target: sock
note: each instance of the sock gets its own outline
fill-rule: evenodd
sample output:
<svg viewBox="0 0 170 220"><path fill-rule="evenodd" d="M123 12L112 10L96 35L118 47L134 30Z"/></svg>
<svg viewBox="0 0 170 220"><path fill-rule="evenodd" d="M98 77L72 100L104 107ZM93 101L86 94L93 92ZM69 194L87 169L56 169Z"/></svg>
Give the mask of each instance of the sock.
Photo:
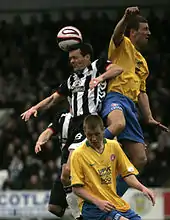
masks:
<svg viewBox="0 0 170 220"><path fill-rule="evenodd" d="M128 185L120 175L118 177L117 175L116 181L117 189L116 187L117 191L117 193L121 198L123 196L128 189L130 187Z"/></svg>
<svg viewBox="0 0 170 220"><path fill-rule="evenodd" d="M114 139L114 135L110 132L108 128L106 128L104 132L104 137L111 140Z"/></svg>
<svg viewBox="0 0 170 220"><path fill-rule="evenodd" d="M81 215L80 208L79 210L78 203L78 197L72 192L68 193L67 192L66 199L69 207L70 207L72 215L75 219L79 218Z"/></svg>

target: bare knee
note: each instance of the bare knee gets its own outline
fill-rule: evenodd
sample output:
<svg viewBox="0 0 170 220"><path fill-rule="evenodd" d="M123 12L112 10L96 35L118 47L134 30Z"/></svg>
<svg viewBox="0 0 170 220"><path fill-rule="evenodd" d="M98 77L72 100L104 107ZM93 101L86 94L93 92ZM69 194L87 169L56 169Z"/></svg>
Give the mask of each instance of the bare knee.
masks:
<svg viewBox="0 0 170 220"><path fill-rule="evenodd" d="M112 134L116 136L117 135L124 130L124 129L126 125L126 123L123 112L119 110L115 110L113 111L108 115L107 120L107 124L109 129L112 133Z"/></svg>
<svg viewBox="0 0 170 220"><path fill-rule="evenodd" d="M113 134L117 135L123 131L125 127L125 121L118 121L109 125L109 129Z"/></svg>
<svg viewBox="0 0 170 220"><path fill-rule="evenodd" d="M141 156L137 156L131 159L133 164L134 164L135 167L140 170L144 168L144 167L147 163L147 156L145 155Z"/></svg>
<svg viewBox="0 0 170 220"><path fill-rule="evenodd" d="M58 217L62 217L64 215L65 209L64 210L61 206L49 204L48 207L48 211L53 214L57 216Z"/></svg>
<svg viewBox="0 0 170 220"><path fill-rule="evenodd" d="M140 171L143 169L147 162L147 158L145 145L141 143L138 143L130 141L122 141L123 146L127 152L129 157L130 157L130 159L134 166Z"/></svg>

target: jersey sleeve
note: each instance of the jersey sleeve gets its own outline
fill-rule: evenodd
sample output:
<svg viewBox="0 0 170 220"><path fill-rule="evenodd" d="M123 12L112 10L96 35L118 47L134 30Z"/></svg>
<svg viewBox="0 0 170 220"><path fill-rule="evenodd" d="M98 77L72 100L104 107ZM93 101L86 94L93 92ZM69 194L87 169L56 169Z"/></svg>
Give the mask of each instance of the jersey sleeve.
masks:
<svg viewBox="0 0 170 220"><path fill-rule="evenodd" d="M127 37L123 37L123 39L119 46L116 47L114 43L112 37L109 44L108 55L108 59L112 61L114 60L114 56L118 53L121 53L122 50L126 50L130 48L132 44L128 38Z"/></svg>
<svg viewBox="0 0 170 220"><path fill-rule="evenodd" d="M97 60L96 66L100 74L101 74L107 71L107 68L113 63L111 61L104 58L101 58Z"/></svg>
<svg viewBox="0 0 170 220"><path fill-rule="evenodd" d="M53 122L50 123L47 128L52 130L53 131L53 135L57 135L61 130L61 126L59 120L60 122L60 117L62 116L58 115L57 116L53 121Z"/></svg>
<svg viewBox="0 0 170 220"><path fill-rule="evenodd" d="M131 175L138 175L139 172L138 171L129 160L123 151L118 142L115 142L115 148L117 152L116 154L117 160L116 168L118 173L123 177L125 177Z"/></svg>
<svg viewBox="0 0 170 220"><path fill-rule="evenodd" d="M76 149L72 154L71 159L71 184L72 186L77 185L82 185L83 187L84 183L84 176L83 169L81 161L82 160L81 156Z"/></svg>
<svg viewBox="0 0 170 220"><path fill-rule="evenodd" d="M67 81L63 82L63 83L59 85L58 89L56 91L59 95L68 96L69 96L69 89L67 83Z"/></svg>
<svg viewBox="0 0 170 220"><path fill-rule="evenodd" d="M146 92L146 80L141 80L140 91L145 92Z"/></svg>

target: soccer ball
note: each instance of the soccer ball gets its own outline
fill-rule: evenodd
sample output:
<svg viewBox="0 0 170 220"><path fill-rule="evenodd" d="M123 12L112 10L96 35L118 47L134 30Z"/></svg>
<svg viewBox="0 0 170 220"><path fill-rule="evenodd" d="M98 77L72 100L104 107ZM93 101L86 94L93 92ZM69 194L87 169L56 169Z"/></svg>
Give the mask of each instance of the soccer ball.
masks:
<svg viewBox="0 0 170 220"><path fill-rule="evenodd" d="M77 44L81 42L82 42L82 35L80 31L75 27L71 26L67 26L63 28L58 32L57 37L58 46L64 51L68 51L69 47L75 44Z"/></svg>

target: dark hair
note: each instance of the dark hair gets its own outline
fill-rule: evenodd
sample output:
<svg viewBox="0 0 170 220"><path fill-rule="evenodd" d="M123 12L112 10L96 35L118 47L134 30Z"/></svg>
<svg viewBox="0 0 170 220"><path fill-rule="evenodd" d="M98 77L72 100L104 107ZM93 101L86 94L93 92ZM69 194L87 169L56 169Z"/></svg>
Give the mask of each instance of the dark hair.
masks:
<svg viewBox="0 0 170 220"><path fill-rule="evenodd" d="M125 36L129 37L130 35L130 31L131 29L138 30L139 28L140 23L148 23L147 19L140 15L137 15L131 18L130 19L128 22L128 24L126 28L125 35Z"/></svg>
<svg viewBox="0 0 170 220"><path fill-rule="evenodd" d="M104 125L102 120L100 116L96 115L88 115L84 120L83 127L85 131L85 129L87 125L90 129L94 129L98 126L100 126L101 129L104 130Z"/></svg>
<svg viewBox="0 0 170 220"><path fill-rule="evenodd" d="M88 53L90 56L91 61L93 58L93 48L91 44L85 43L78 43L80 44L75 44L69 47L68 51L70 52L75 50L80 49L81 53L83 57L87 55Z"/></svg>

